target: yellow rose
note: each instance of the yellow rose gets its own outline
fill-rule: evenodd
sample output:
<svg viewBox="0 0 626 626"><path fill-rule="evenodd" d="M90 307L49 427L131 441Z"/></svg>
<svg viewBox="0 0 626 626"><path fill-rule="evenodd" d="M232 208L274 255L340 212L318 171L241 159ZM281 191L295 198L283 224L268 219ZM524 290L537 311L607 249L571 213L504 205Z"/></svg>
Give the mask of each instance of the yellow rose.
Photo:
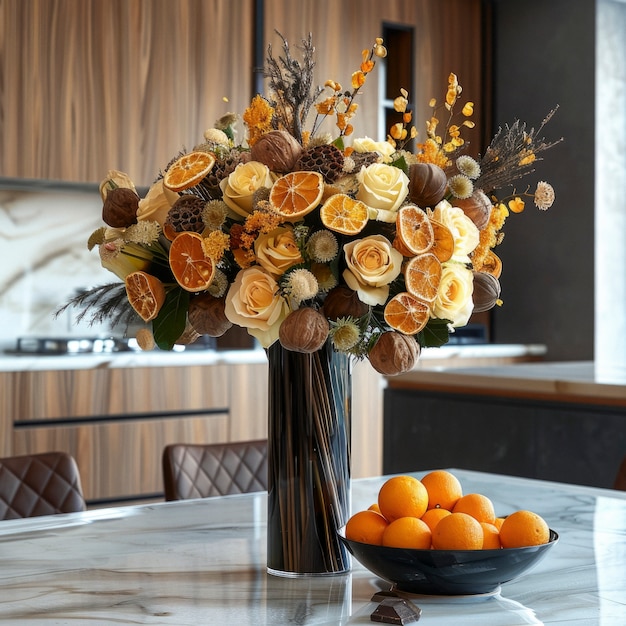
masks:
<svg viewBox="0 0 626 626"><path fill-rule="evenodd" d="M462 264L454 262L447 262L442 265L442 274L438 293L432 305L432 313L436 318L450 320L453 327L460 327L466 325L473 310L473 272Z"/></svg>
<svg viewBox="0 0 626 626"><path fill-rule="evenodd" d="M354 138L353 145L354 151L359 153L370 152L376 152L381 155L384 163L389 163L394 152L395 152L395 148L388 141L376 141L367 136L362 138Z"/></svg>
<svg viewBox="0 0 626 626"><path fill-rule="evenodd" d="M137 220L149 220L158 222L162 227L170 209L179 197L179 194L163 186L163 179L160 179L151 186L145 198L141 199L138 206L137 215Z"/></svg>
<svg viewBox="0 0 626 626"><path fill-rule="evenodd" d="M358 294L360 300L369 305L381 305L385 303L389 295L389 284L400 274L403 257L401 253L396 250L388 239L381 235L375 235L362 239L352 241L344 245L344 252L347 265L347 269L343 271L343 277L349 287Z"/></svg>
<svg viewBox="0 0 626 626"><path fill-rule="evenodd" d="M295 265L302 263L303 259L296 244L292 228L288 227L282 227L276 229L269 233L260 235L255 242L254 247L258 263L274 277L278 277L283 274L286 270Z"/></svg>
<svg viewBox="0 0 626 626"><path fill-rule="evenodd" d="M237 275L227 294L225 301L225 314L228 320L235 324L247 329L249 334L257 338L263 347L267 348L278 339L280 325L290 311L287 303L283 297L279 295L277 283L272 276L262 269L257 267L252 267L240 271Z"/></svg>
<svg viewBox="0 0 626 626"><path fill-rule="evenodd" d="M239 215L245 218L252 212L253 206L253 196L256 191L264 187L271 188L273 182L269 168L265 165L256 161L250 161L245 163L240 163L230 175L225 179L221 181L220 185L223 195L223 200L229 208Z"/></svg>
<svg viewBox="0 0 626 626"><path fill-rule="evenodd" d="M408 176L399 168L381 163L375 163L366 167L362 167L357 176L359 187L356 197L371 208L395 213L407 196L409 180Z"/></svg>
<svg viewBox="0 0 626 626"><path fill-rule="evenodd" d="M433 219L445 225L452 233L454 240L454 249L452 259L464 263L469 262L469 254L478 246L480 237L479 231L475 224L464 212L461 208L452 206L448 201L444 200L437 204L432 214Z"/></svg>

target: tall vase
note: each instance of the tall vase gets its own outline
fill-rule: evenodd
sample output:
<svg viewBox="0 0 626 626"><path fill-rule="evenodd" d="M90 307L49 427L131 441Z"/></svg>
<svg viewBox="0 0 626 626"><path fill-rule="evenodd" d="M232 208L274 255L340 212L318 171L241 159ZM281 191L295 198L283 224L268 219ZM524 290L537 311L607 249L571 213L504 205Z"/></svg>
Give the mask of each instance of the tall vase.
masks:
<svg viewBox="0 0 626 626"><path fill-rule="evenodd" d="M337 530L346 523L350 510L351 366L349 356L334 351L328 342L321 350L309 355L285 350L277 341L268 350L269 369L267 569L270 574L294 577L298 576L339 574L350 570L349 555L337 537Z"/></svg>

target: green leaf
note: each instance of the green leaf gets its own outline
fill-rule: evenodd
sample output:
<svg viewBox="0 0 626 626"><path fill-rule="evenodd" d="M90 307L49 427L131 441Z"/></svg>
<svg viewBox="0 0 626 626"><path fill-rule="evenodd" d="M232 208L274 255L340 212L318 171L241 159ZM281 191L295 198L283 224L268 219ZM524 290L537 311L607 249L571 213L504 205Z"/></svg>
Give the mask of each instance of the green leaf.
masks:
<svg viewBox="0 0 626 626"><path fill-rule="evenodd" d="M401 156L401 157L392 162L391 165L400 169L406 174L408 175L409 173L409 167L404 156Z"/></svg>
<svg viewBox="0 0 626 626"><path fill-rule="evenodd" d="M342 136L338 136L332 143L339 149L343 151L345 147L344 143L343 138Z"/></svg>
<svg viewBox="0 0 626 626"><path fill-rule="evenodd" d="M449 340L448 320L431 319L423 330L418 333L417 339L422 347L439 347L446 344Z"/></svg>
<svg viewBox="0 0 626 626"><path fill-rule="evenodd" d="M158 315L153 321L153 333L155 341L159 348L163 350L172 350L176 341L184 331L186 324L187 313L189 304L189 292L180 288L176 288L169 291L166 295L165 302Z"/></svg>

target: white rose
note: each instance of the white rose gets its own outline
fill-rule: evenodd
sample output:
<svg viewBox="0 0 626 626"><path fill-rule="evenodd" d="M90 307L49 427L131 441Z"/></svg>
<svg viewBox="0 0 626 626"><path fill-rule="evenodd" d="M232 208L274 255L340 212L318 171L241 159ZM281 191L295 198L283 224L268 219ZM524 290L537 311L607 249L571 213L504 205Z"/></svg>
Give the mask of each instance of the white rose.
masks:
<svg viewBox="0 0 626 626"><path fill-rule="evenodd" d="M352 148L353 147L356 152L362 153L367 152L378 152L383 158L383 162L388 164L391 160L391 156L395 153L395 148L388 141L379 142L372 139L366 136L366 137L354 139Z"/></svg>
<svg viewBox="0 0 626 626"><path fill-rule="evenodd" d="M274 230L269 233L261 234L254 243L255 253L258 263L271 274L276 277L280 276L292 266L302 263L303 261L299 248L296 244L292 228L288 227L282 227Z"/></svg>
<svg viewBox="0 0 626 626"><path fill-rule="evenodd" d="M279 294L278 285L274 278L263 269L256 267L252 267L240 271L237 275L226 296L225 303L225 314L228 320L237 325L246 328L249 334L257 338L263 347L267 348L278 339L280 325L290 311L286 300Z"/></svg>
<svg viewBox="0 0 626 626"><path fill-rule="evenodd" d="M442 274L438 293L432 305L432 315L437 318L450 320L453 327L460 327L466 325L473 310L473 273L462 264L454 262L447 262L442 265Z"/></svg>
<svg viewBox="0 0 626 626"><path fill-rule="evenodd" d="M253 196L256 191L264 187L271 188L273 182L269 168L265 165L256 161L250 161L245 163L240 163L230 175L225 179L221 181L220 185L223 195L223 199L229 208L239 215L245 218L252 212L253 206Z"/></svg>
<svg viewBox="0 0 626 626"><path fill-rule="evenodd" d="M374 235L363 239L351 241L344 246L345 259L348 267L343 273L343 277L349 287L358 294L360 300L366 304L374 306L384 304L389 296L389 284L400 274L403 258L402 254L396 250L388 239L381 235Z"/></svg>
<svg viewBox="0 0 626 626"><path fill-rule="evenodd" d="M158 222L162 227L170 209L179 197L179 194L167 188L163 184L163 179L158 179L150 188L145 198L139 200L137 215L137 220L149 220Z"/></svg>
<svg viewBox="0 0 626 626"><path fill-rule="evenodd" d="M359 183L359 189L356 196L368 206L378 210L396 212L408 194L409 177L399 168L381 163L375 163L362 168L356 177Z"/></svg>
<svg viewBox="0 0 626 626"><path fill-rule="evenodd" d="M479 230L474 223L464 212L461 208L452 206L448 201L444 200L437 204L432 214L432 218L446 226L452 233L454 240L454 249L452 259L464 263L469 261L469 254L478 246L480 237Z"/></svg>

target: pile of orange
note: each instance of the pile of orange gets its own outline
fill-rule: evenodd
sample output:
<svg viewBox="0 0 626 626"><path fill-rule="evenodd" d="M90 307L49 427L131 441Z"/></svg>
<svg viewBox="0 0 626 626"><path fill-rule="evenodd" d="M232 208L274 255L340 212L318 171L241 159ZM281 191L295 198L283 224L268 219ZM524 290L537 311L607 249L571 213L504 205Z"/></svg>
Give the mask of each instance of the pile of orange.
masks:
<svg viewBox="0 0 626 626"><path fill-rule="evenodd" d="M445 470L435 470L425 475L421 480L413 476L401 475L389 478L379 490L377 501L368 510L357 512L346 523L345 534L347 539L381 546L420 549L455 550L470 550L514 548L540 545L549 542L550 530L544 519L532 511L518 510L505 517L497 517L492 502L487 496L477 493L463 494L461 483L455 475Z"/></svg>

